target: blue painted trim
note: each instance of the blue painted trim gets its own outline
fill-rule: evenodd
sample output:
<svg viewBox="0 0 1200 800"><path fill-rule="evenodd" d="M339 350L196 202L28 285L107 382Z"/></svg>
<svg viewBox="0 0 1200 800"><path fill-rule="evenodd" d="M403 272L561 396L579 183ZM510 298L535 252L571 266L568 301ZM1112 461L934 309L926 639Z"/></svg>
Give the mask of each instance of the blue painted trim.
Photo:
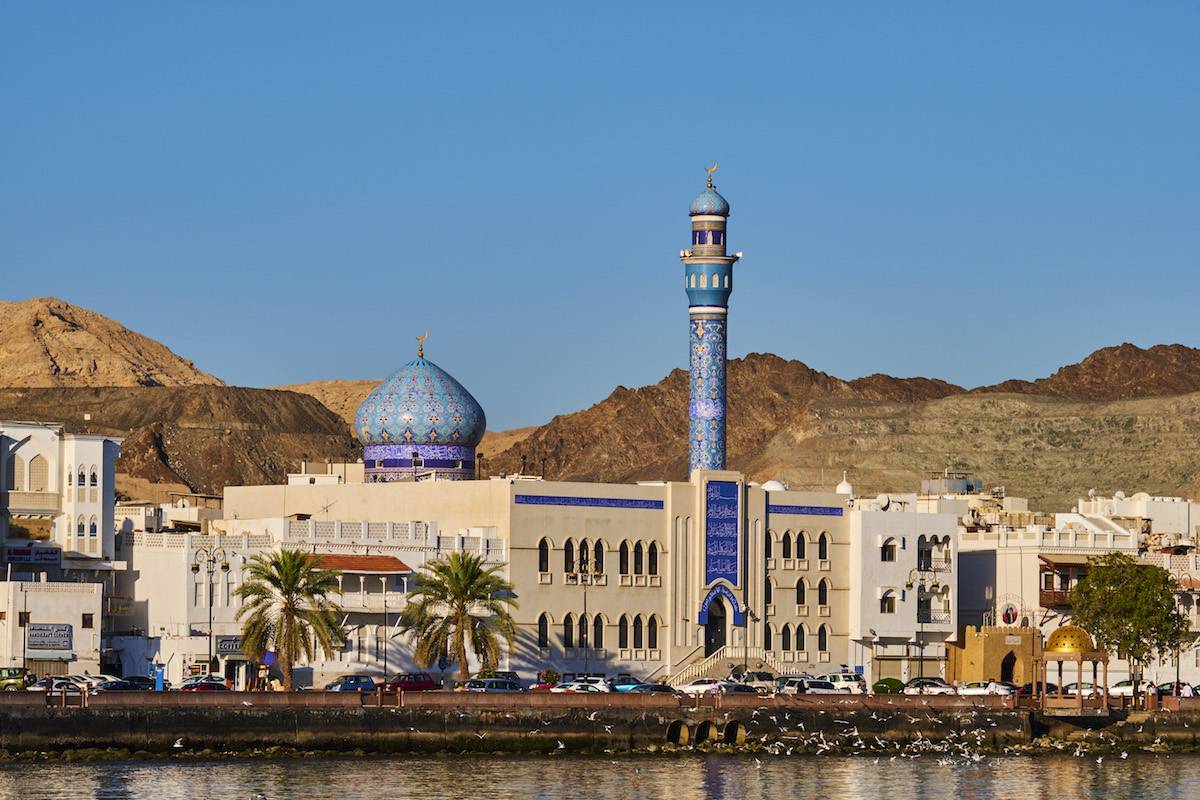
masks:
<svg viewBox="0 0 1200 800"><path fill-rule="evenodd" d="M657 510L664 510L664 502L659 500L650 500L615 498L600 498L557 496L542 496L517 494L515 498L515 504L615 508Z"/></svg>
<svg viewBox="0 0 1200 800"><path fill-rule="evenodd" d="M769 514L783 514L842 517L844 513L844 509L840 507L806 506L784 505L768 505L767 509Z"/></svg>
<svg viewBox="0 0 1200 800"><path fill-rule="evenodd" d="M723 597L730 603L735 625L743 627L746 623L745 614L733 591L726 584L717 584L711 588L702 603L697 618L697 623L703 625L708 623L708 610L714 600L718 597Z"/></svg>

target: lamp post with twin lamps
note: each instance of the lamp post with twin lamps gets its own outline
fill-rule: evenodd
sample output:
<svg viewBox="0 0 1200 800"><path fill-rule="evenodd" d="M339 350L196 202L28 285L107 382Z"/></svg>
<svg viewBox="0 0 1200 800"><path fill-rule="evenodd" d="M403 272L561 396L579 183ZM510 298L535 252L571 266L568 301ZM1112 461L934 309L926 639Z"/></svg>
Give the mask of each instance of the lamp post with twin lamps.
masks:
<svg viewBox="0 0 1200 800"><path fill-rule="evenodd" d="M193 574L199 574L202 567L207 575L208 583L208 657L207 668L208 674L213 674L214 669L213 604L213 578L218 568L223 573L228 573L230 568L225 550L219 547L211 549L204 547L200 547L195 551L191 568Z"/></svg>
<svg viewBox="0 0 1200 800"><path fill-rule="evenodd" d="M918 637L917 642L919 653L919 678L923 678L924 656L924 625L928 614L923 614L921 606L921 597L927 590L935 592L940 588L941 584L937 577L933 575L928 571L918 567L911 570L905 584L905 588L911 591L915 586L918 592L917 604Z"/></svg>

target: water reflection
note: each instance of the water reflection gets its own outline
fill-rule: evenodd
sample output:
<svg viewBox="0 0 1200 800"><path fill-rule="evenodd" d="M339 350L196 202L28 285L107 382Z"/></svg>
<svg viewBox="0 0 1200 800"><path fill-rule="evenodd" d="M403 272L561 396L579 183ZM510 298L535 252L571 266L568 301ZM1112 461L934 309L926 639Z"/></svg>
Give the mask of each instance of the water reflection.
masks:
<svg viewBox="0 0 1200 800"><path fill-rule="evenodd" d="M205 762L20 763L0 764L0 799L13 798L173 798L238 800L260 794L271 800L300 797L363 800L422 798L531 798L585 800L596 798L666 799L832 797L856 800L902 799L931 800L1073 800L1085 798L1192 798L1200 796L1200 756L1132 756L1128 759L1060 756L989 758L977 764L944 767L933 760L865 756L852 758L720 756L560 757L470 756L268 760Z"/></svg>

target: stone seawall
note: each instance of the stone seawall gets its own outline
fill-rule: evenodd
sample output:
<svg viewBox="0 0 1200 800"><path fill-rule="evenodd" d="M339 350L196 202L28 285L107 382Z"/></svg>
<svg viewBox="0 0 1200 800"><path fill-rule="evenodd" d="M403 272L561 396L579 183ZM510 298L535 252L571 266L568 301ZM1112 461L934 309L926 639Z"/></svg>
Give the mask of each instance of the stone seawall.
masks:
<svg viewBox="0 0 1200 800"><path fill-rule="evenodd" d="M790 752L878 752L932 742L968 742L975 750L996 751L1029 743L1034 735L1030 712L1003 709L992 699L879 697L709 698L696 702L654 695L469 695L450 693L383 695L323 693L113 694L90 697L87 707L48 705L43 695L0 695L0 750L11 753L89 749L170 754L182 752L244 753L273 747L302 751L359 751L373 753L464 751L529 753L642 751L692 746L749 749L785 748Z"/></svg>

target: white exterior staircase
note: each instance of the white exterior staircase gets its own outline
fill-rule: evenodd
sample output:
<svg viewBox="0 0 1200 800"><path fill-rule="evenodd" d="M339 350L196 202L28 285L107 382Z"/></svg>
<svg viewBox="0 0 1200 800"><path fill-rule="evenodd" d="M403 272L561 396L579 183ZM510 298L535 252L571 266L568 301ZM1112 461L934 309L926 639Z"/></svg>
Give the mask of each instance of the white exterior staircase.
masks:
<svg viewBox="0 0 1200 800"><path fill-rule="evenodd" d="M729 674L729 664L739 664L746 663L752 667L760 662L773 673L780 674L781 668L771 652L761 647L752 647L746 648L736 645L725 645L703 660L688 665L669 677L665 682L674 688L679 688L695 679L708 677L723 678Z"/></svg>

